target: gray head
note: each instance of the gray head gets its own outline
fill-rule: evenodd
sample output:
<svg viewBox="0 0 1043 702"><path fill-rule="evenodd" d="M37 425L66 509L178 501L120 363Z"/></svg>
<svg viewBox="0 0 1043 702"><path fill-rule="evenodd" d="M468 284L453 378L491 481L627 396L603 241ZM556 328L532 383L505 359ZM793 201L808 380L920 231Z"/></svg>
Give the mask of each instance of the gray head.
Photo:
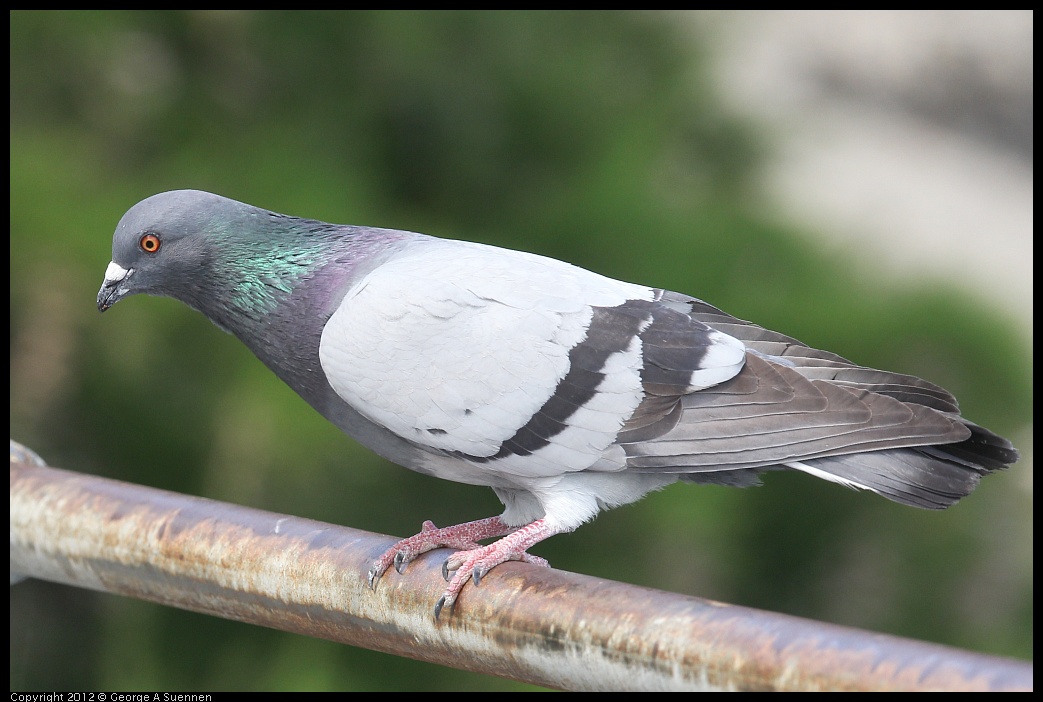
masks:
<svg viewBox="0 0 1043 702"><path fill-rule="evenodd" d="M193 190L181 190L157 194L138 203L123 216L115 231L112 246L112 260L108 267L97 300L99 310L104 311L126 296L138 293L172 296L192 304L191 288L212 260L216 246L233 232L248 231L259 224L259 220L272 213L210 193Z"/></svg>
<svg viewBox="0 0 1043 702"><path fill-rule="evenodd" d="M113 236L112 257L96 302L102 312L127 296L139 293L172 297L203 313L218 327L237 336L262 361L311 404L343 430L356 435L375 430L335 394L322 369L318 352L324 325L354 282L422 234L336 224L278 214L205 192L186 190L157 194L138 203L123 216Z"/></svg>
<svg viewBox="0 0 1043 702"><path fill-rule="evenodd" d="M353 279L371 269L407 240L422 236L405 232L334 224L283 215L206 192L183 190L157 194L138 203L123 216L113 236L112 257L96 301L102 312L127 296L139 293L172 297L203 313L222 329L236 334L260 355L256 347L270 341L273 325L288 319L318 323L329 314Z"/></svg>

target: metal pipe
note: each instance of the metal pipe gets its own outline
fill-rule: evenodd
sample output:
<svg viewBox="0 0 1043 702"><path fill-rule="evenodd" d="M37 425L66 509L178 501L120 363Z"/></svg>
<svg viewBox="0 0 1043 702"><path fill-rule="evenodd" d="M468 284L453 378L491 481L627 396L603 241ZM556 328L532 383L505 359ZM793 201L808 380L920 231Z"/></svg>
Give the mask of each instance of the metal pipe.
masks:
<svg viewBox="0 0 1043 702"><path fill-rule="evenodd" d="M395 539L352 529L12 460L11 467L11 572L153 602L554 688L591 690L1029 690L1032 686L1032 664L512 562L493 569L478 587L466 587L453 611L435 621L433 607L445 585L439 570L447 552L432 552L411 563L403 575L390 570L372 590L366 585L369 566Z"/></svg>

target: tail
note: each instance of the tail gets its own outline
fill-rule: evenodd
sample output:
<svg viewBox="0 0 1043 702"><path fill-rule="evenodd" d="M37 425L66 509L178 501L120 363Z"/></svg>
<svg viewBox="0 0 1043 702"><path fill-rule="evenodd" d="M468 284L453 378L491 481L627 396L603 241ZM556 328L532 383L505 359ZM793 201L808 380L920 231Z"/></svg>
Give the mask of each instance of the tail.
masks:
<svg viewBox="0 0 1043 702"><path fill-rule="evenodd" d="M974 491L983 475L1006 468L1018 460L1019 454L1010 441L963 419L972 436L958 443L907 448L887 449L787 463L788 467L854 488L870 490L901 504L928 509L945 509Z"/></svg>

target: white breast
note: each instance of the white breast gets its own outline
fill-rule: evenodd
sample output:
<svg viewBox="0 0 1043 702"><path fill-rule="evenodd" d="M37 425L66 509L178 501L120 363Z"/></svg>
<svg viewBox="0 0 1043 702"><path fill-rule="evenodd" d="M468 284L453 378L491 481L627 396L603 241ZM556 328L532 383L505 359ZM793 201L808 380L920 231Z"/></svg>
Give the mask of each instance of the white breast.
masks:
<svg viewBox="0 0 1043 702"><path fill-rule="evenodd" d="M614 307L630 299L651 300L651 289L616 281L552 259L462 242L432 240L419 243L376 269L351 289L324 329L320 346L320 362L335 392L364 415L409 441L435 449L480 457L491 457L545 404L569 370L569 351L584 339L594 306ZM531 456L515 456L486 465L486 469L541 473L580 470L595 462L640 401L640 340L608 359L612 371L595 397L570 417L568 429L534 461Z"/></svg>

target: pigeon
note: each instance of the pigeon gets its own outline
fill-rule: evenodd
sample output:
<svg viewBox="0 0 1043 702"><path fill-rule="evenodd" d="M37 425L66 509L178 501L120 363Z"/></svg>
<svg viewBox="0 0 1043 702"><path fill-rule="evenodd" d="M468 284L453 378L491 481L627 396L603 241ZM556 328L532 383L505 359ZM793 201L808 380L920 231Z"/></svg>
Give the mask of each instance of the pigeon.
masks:
<svg viewBox="0 0 1043 702"><path fill-rule="evenodd" d="M398 230L334 224L276 213L206 192L181 189L154 195L133 206L118 223L97 304L102 312L130 294L144 293L178 299L240 339L259 359L329 421L379 455L414 471L452 481L490 487L505 506L501 515L441 529L426 520L420 533L397 543L377 559L367 577L372 588L392 565L401 574L408 562L437 547L457 549L442 566L447 587L435 607L435 616L454 605L467 581L478 585L491 568L509 560L549 565L527 549L551 536L573 530L603 510L632 502L677 481L742 487L756 485L763 471L794 470L919 508L944 509L970 493L982 476L1017 462L1018 452L1009 441L962 417L955 398L943 388L913 376L867 368L733 316L692 296L620 281L541 255Z"/></svg>

